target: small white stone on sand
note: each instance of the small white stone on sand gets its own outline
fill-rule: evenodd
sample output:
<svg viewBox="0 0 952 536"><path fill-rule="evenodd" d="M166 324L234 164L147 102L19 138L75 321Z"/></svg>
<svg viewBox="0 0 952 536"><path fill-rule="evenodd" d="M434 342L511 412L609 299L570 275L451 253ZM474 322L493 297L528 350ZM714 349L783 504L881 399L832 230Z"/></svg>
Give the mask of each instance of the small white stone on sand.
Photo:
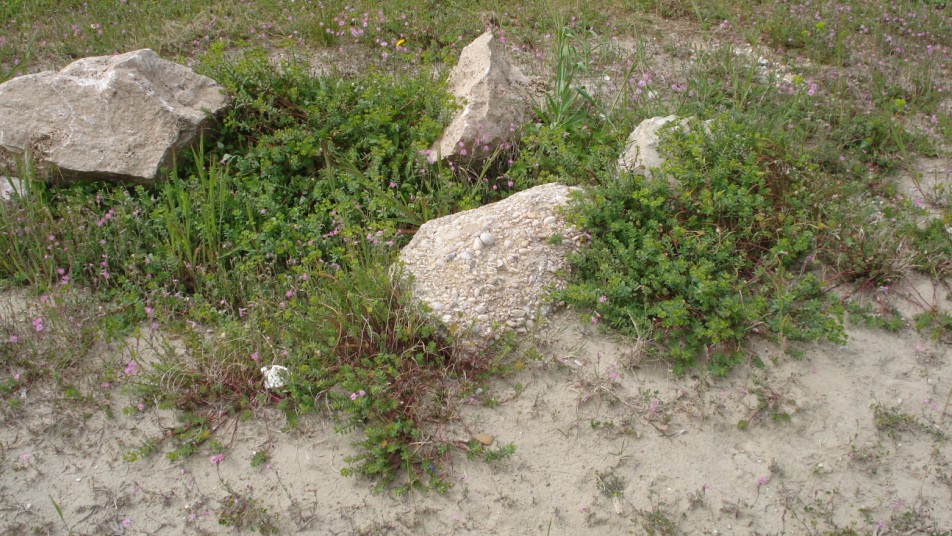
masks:
<svg viewBox="0 0 952 536"><path fill-rule="evenodd" d="M286 367L278 365L271 365L260 368L261 371L264 376L264 385L266 389L275 389L283 387L288 374L288 370Z"/></svg>

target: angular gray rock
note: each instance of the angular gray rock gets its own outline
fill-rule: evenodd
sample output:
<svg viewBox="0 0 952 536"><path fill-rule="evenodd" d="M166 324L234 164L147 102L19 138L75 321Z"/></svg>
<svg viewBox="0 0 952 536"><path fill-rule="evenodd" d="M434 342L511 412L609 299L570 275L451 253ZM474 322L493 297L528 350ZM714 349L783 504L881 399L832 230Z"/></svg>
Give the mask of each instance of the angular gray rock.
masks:
<svg viewBox="0 0 952 536"><path fill-rule="evenodd" d="M458 111L452 122L431 148L429 157L430 161L455 157L487 159L499 145L513 140L530 113L530 81L519 69L509 64L503 56L491 32L487 31L463 49L458 62L449 75L449 90L464 107Z"/></svg>
<svg viewBox="0 0 952 536"><path fill-rule="evenodd" d="M216 114L228 104L223 88L212 80L178 64L162 59L151 50L143 49L119 55L83 58L56 72L49 71L18 77L0 85L0 167L14 169L16 160L29 153L40 176L51 181L72 181L88 179L103 179L126 182L150 183L156 179L160 168L171 166L175 154L195 141L205 125L209 114Z"/></svg>
<svg viewBox="0 0 952 536"><path fill-rule="evenodd" d="M413 296L427 304L446 325L453 326L463 339L470 341L496 337L505 330L530 331L551 306L547 300L548 289L561 284L559 273L568 267L566 253L578 247L582 235L572 227L558 209L567 204L573 188L554 183L539 186L513 195L503 201L426 222L399 255L407 273L413 277Z"/></svg>

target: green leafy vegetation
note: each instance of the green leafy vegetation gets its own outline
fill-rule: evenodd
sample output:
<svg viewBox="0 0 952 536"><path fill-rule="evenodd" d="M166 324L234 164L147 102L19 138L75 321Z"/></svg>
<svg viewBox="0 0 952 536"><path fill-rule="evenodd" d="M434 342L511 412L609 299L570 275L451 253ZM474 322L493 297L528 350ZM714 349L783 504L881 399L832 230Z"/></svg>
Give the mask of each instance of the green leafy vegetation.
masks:
<svg viewBox="0 0 952 536"><path fill-rule="evenodd" d="M647 325L653 326L680 370L694 365L696 357L707 354L712 371L724 375L740 357L740 346L753 328L762 325L779 334L794 339L826 337L834 341L843 338L836 312L824 298L818 280L802 271L805 256L813 249L815 237L804 218L806 199L796 197L807 189L804 169L776 164L788 160L781 145L754 125L726 117L707 127L694 120L683 130L673 129L666 135L668 159L659 178L624 174L597 187L583 200L580 225L592 233L592 244L573 258L574 281L557 297L594 311L593 321L633 334Z"/></svg>

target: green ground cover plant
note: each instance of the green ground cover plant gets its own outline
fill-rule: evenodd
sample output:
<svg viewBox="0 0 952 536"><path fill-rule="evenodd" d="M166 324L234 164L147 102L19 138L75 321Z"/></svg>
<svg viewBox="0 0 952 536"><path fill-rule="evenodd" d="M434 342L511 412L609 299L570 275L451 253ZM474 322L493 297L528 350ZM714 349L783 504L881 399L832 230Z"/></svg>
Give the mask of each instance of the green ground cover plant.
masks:
<svg viewBox="0 0 952 536"><path fill-rule="evenodd" d="M592 320L635 335L652 325L675 362L676 370L693 367L697 356L706 355L713 371L724 375L740 357L741 345L753 327L764 326L789 338L843 337L835 311L825 301L818 280L803 271L803 259L814 244L814 235L805 221L805 199L798 199L793 192L806 190L801 170L771 166L773 162L789 160L781 145L749 123L726 118L712 123L709 135L697 120L682 130L668 130L667 159L660 176L623 175L594 189L584 203L579 224L593 234L591 245L573 258L574 280L558 297L594 310Z"/></svg>
<svg viewBox="0 0 952 536"><path fill-rule="evenodd" d="M91 287L129 311L130 321L174 326L187 338L188 358L172 352L134 382L142 397L185 412L174 435L171 456L191 456L223 424L269 402L282 403L292 423L297 415L325 404L351 416L341 430L364 427L366 454L353 457L354 471L389 481L402 473L406 485L439 484L442 473L434 465L446 452L447 444L428 443L429 406L436 395L464 390L494 366L494 353L486 348L479 357L463 358L445 333L439 333L425 311L412 306L404 283L389 272L397 251L425 220L500 198L517 188L465 166L430 165L422 153L442 130L454 105L427 66L413 75L363 75L353 78L312 76L301 62L272 65L254 49L234 60L215 47L203 59L202 70L217 78L233 95L234 105L221 120L215 144L201 145L179 162L166 181L154 188L82 185L54 189L38 184L28 195L0 207L4 250L3 279L52 292L78 285ZM277 361L293 371L292 380L280 396L261 391L259 365ZM208 342L194 326L217 325L227 337ZM355 401L337 392L342 389L361 394ZM26 162L19 175L30 177Z"/></svg>

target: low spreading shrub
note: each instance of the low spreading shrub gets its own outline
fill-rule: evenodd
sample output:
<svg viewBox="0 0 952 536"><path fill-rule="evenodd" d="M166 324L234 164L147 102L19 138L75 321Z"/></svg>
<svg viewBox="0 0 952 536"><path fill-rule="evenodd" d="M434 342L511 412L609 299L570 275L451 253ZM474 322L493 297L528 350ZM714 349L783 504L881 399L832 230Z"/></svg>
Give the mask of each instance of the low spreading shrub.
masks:
<svg viewBox="0 0 952 536"><path fill-rule="evenodd" d="M758 326L790 338L843 338L839 320L829 309L817 279L806 271L815 238L804 214L803 198L806 179L779 142L743 119L724 118L712 124L709 135L698 121L691 121L687 130L671 129L661 138L667 161L652 177L624 174L595 188L578 202L578 223L591 233L590 245L572 258L572 282L555 296L574 305L593 311L592 321L629 333L640 333L648 325L669 350L679 372L694 365L696 356L706 355L713 371L723 374L739 359L744 339Z"/></svg>

